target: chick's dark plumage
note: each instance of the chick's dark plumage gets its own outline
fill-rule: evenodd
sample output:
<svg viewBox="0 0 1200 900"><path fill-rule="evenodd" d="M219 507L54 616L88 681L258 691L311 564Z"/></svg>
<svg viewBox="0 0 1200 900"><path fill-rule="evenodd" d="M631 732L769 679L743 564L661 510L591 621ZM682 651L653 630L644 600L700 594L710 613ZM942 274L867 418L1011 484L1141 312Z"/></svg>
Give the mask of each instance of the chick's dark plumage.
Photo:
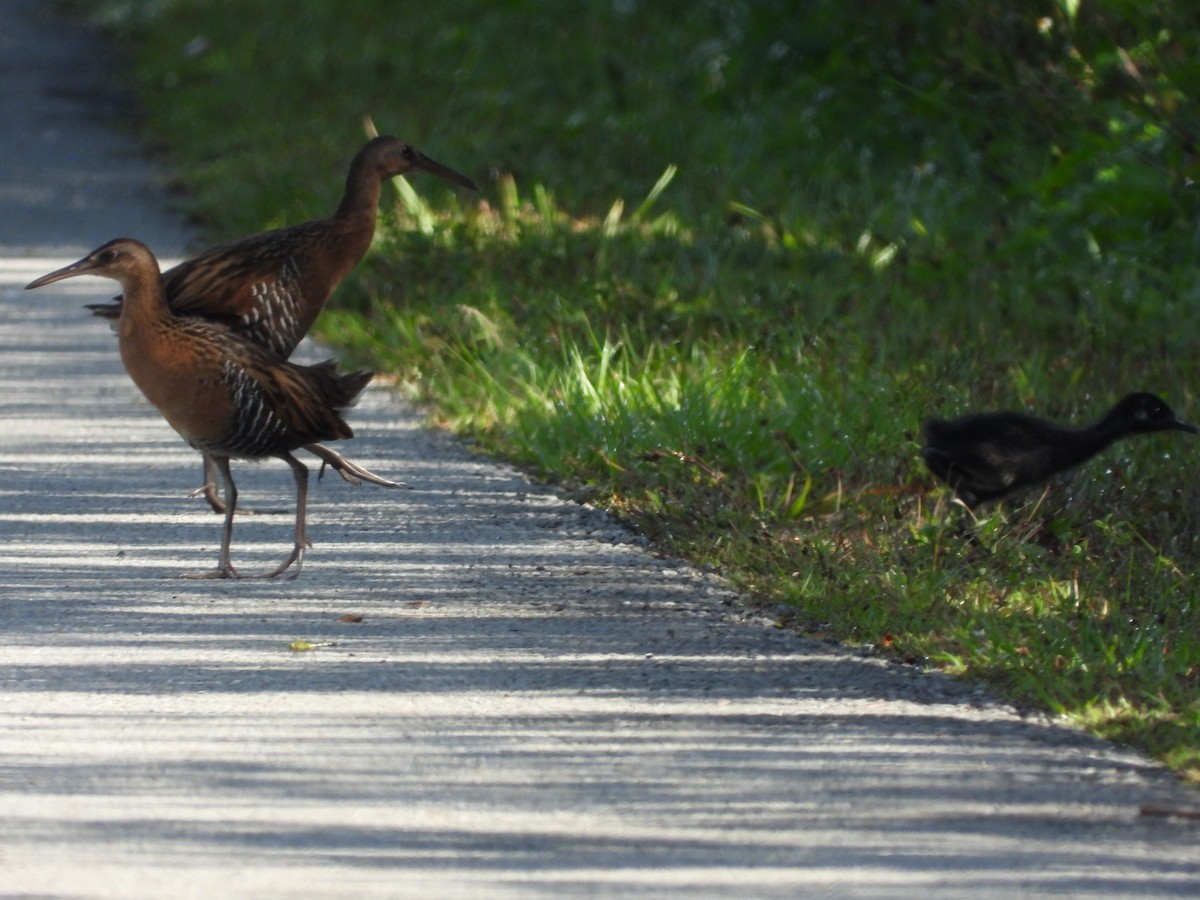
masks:
<svg viewBox="0 0 1200 900"><path fill-rule="evenodd" d="M1195 426L1179 420L1165 401L1153 394L1142 392L1127 395L1095 423L1083 428L1068 428L1023 413L995 412L968 415L953 420L931 419L923 423L921 456L930 471L953 488L963 503L970 508L1046 480L1056 474L1085 462L1115 441L1130 435L1168 430L1200 432Z"/></svg>

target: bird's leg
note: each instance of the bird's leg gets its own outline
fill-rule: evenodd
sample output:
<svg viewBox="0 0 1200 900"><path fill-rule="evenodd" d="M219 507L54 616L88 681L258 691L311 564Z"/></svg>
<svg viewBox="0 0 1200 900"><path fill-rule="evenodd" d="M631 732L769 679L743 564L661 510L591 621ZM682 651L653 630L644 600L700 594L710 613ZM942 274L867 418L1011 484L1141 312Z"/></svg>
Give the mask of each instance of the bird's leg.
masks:
<svg viewBox="0 0 1200 900"><path fill-rule="evenodd" d="M189 494L189 498L204 497L215 513L221 514L226 511L226 504L217 489L217 478L213 460L206 452L204 456L204 484ZM239 514L243 516L259 514L284 514L289 511L284 508L257 509L244 507L239 510Z"/></svg>
<svg viewBox="0 0 1200 900"><path fill-rule="evenodd" d="M204 497L215 513L224 513L226 505L217 489L215 466L209 454L203 452L203 465L204 481L201 487L191 492L188 498Z"/></svg>
<svg viewBox="0 0 1200 900"><path fill-rule="evenodd" d="M231 544L234 514L236 509L237 491L231 472L228 457L221 456L213 457L205 454L206 469L210 461L219 472L224 483L225 515L221 548L216 571L182 575L183 578L198 579L235 578L241 577L231 564Z"/></svg>
<svg viewBox="0 0 1200 900"><path fill-rule="evenodd" d="M305 549L311 545L306 536L306 507L308 483L308 468L288 452L277 454L292 468L296 484L296 510L295 533L293 550L287 559L273 570L253 577L270 578L280 575L295 563L296 567L290 578L294 580L299 576L302 566Z"/></svg>
<svg viewBox="0 0 1200 900"><path fill-rule="evenodd" d="M383 487L409 489L410 486L402 482L394 482L377 475L348 459L339 453L319 443L305 444L303 448L323 459L319 477L323 476L324 469L327 464L336 471L346 481L357 486L364 480Z"/></svg>

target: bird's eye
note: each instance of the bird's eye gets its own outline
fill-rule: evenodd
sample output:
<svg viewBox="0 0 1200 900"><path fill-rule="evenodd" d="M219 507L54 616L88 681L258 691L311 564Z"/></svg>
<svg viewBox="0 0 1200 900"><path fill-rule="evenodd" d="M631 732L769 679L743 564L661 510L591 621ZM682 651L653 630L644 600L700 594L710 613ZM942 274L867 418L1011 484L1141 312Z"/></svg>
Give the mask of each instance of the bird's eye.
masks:
<svg viewBox="0 0 1200 900"><path fill-rule="evenodd" d="M98 258L101 263L109 263L115 260L119 256L118 251L110 248L105 250L100 253Z"/></svg>
<svg viewBox="0 0 1200 900"><path fill-rule="evenodd" d="M416 152L410 145L404 145L400 151L402 156L408 161L413 161L416 157Z"/></svg>

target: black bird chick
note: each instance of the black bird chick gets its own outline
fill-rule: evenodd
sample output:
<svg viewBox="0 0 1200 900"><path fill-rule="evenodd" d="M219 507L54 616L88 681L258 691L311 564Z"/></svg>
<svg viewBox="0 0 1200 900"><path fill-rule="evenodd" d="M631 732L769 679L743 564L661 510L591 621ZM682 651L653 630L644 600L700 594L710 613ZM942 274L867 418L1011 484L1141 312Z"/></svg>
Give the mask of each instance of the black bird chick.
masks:
<svg viewBox="0 0 1200 900"><path fill-rule="evenodd" d="M930 419L921 426L925 445L920 451L927 468L956 491L960 500L970 509L1014 491L1049 479L1054 474L1082 464L1118 439L1136 434L1177 429L1200 434L1200 428L1179 420L1167 404L1155 394L1140 392L1127 395L1094 424L1078 429L1064 427L1022 413L998 412L969 415L951 420Z"/></svg>

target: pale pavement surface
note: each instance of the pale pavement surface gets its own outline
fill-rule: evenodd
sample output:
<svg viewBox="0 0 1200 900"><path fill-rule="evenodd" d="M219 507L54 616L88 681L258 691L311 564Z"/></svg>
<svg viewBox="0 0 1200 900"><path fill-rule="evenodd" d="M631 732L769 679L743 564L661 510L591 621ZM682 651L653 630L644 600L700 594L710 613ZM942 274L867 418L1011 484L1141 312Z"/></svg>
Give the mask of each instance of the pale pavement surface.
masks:
<svg viewBox="0 0 1200 900"><path fill-rule="evenodd" d="M0 663L0 897L830 897L1200 896L1200 828L1194 823L1138 815L1143 804L1195 808L1197 795L1141 756L1016 713L970 685L861 657L769 627L710 576L651 555L603 515L564 501L430 431L386 389L373 389L351 419L359 437L341 446L355 461L416 486L410 493L351 487L332 477L313 487L309 515L313 547L299 582L187 582L172 576L214 565L221 521L185 493L199 482L199 457L180 442L122 373L112 333L80 306L113 295L113 283L85 278L26 293L23 284L117 235L137 236L168 257L187 246L149 167L105 115L120 98L101 86L103 49L94 37L55 21L37 0L0 1ZM288 551L290 517L243 518L235 533L235 564L270 567ZM246 504L291 504L291 477L283 463L234 464ZM330 171L325 191L334 203L343 173ZM288 650L297 639L318 645L308 653Z"/></svg>

